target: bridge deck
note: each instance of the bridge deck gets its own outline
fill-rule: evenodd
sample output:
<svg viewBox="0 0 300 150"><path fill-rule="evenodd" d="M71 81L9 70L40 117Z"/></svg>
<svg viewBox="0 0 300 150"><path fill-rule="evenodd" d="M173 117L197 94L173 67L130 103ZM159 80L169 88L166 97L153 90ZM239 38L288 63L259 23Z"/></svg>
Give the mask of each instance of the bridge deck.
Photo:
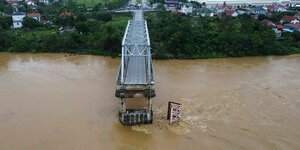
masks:
<svg viewBox="0 0 300 150"><path fill-rule="evenodd" d="M126 74L126 76L124 84L128 84L126 85L132 84L136 85L145 84L147 83L146 78L146 71L145 62L145 58L141 57L130 57L128 61L128 66Z"/></svg>
<svg viewBox="0 0 300 150"><path fill-rule="evenodd" d="M136 10L134 14L134 20L130 21L123 45L127 45L125 50L129 51L131 56L127 58L127 66L125 74L124 83L124 84L129 85L136 85L147 84L147 75L146 64L147 56L146 58L147 52L147 36L145 27L146 25L144 20L143 19L143 11L141 10Z"/></svg>

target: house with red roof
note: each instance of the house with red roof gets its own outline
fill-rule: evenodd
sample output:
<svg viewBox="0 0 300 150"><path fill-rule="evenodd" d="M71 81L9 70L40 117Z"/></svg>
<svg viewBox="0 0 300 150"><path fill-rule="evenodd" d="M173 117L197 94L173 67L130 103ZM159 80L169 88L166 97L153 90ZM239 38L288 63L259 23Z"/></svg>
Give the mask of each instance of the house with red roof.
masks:
<svg viewBox="0 0 300 150"><path fill-rule="evenodd" d="M286 15L282 17L280 21L282 23L286 22L294 24L299 23L299 21L296 16L288 16Z"/></svg>
<svg viewBox="0 0 300 150"><path fill-rule="evenodd" d="M275 5L267 5L266 7L268 12L273 12L275 9Z"/></svg>
<svg viewBox="0 0 300 150"><path fill-rule="evenodd" d="M262 23L267 26L270 27L275 28L276 26L272 21L265 19L261 21L263 22Z"/></svg>
<svg viewBox="0 0 300 150"><path fill-rule="evenodd" d="M282 25L276 25L276 28L279 30L283 30L284 26Z"/></svg>
<svg viewBox="0 0 300 150"><path fill-rule="evenodd" d="M295 15L295 16L299 21L300 19L300 12L297 12Z"/></svg>
<svg viewBox="0 0 300 150"><path fill-rule="evenodd" d="M28 15L26 16L34 19L40 22L41 20L41 14L39 13L29 13L30 14L26 14Z"/></svg>
<svg viewBox="0 0 300 150"><path fill-rule="evenodd" d="M225 14L226 16L230 16L235 17L239 15L235 10L225 10Z"/></svg>
<svg viewBox="0 0 300 150"><path fill-rule="evenodd" d="M70 17L74 15L72 12L62 12L62 14L61 12L59 16L62 17Z"/></svg>
<svg viewBox="0 0 300 150"><path fill-rule="evenodd" d="M283 31L288 32L300 31L300 24L285 24L283 30Z"/></svg>

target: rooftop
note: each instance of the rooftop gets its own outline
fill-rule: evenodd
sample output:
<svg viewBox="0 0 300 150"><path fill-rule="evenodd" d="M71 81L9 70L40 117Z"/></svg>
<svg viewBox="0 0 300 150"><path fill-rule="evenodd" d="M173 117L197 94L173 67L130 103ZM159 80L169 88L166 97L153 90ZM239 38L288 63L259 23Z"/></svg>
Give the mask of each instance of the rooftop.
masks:
<svg viewBox="0 0 300 150"><path fill-rule="evenodd" d="M22 12L16 12L12 14L13 16L20 15L26 15L26 13Z"/></svg>
<svg viewBox="0 0 300 150"><path fill-rule="evenodd" d="M227 10L225 11L226 15L230 16L236 11L232 10Z"/></svg>
<svg viewBox="0 0 300 150"><path fill-rule="evenodd" d="M282 20L287 21L292 21L296 19L298 19L294 16L284 16L283 15Z"/></svg>
<svg viewBox="0 0 300 150"><path fill-rule="evenodd" d="M285 26L289 27L296 28L294 29L300 30L300 24L286 24L283 26L287 27Z"/></svg>
<svg viewBox="0 0 300 150"><path fill-rule="evenodd" d="M64 17L73 16L73 13L71 12L63 12L62 13L61 12L59 16L61 17Z"/></svg>
<svg viewBox="0 0 300 150"><path fill-rule="evenodd" d="M37 17L41 16L40 13L30 13L26 15L29 17Z"/></svg>

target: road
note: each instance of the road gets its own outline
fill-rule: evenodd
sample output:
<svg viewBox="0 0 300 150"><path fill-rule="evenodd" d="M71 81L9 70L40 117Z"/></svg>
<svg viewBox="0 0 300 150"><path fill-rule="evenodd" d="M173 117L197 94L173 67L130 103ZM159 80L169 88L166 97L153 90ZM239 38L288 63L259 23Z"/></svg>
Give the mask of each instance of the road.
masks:
<svg viewBox="0 0 300 150"><path fill-rule="evenodd" d="M147 83L146 78L147 73L146 66L146 56L145 58L146 51L144 50L145 46L144 46L147 42L146 34L145 33L146 31L144 27L145 27L145 22L143 19L143 10L134 10L134 16L128 29L128 33L127 35L125 44L132 45L134 45L129 47L129 50L133 56L129 57L127 65L128 65L127 69L125 73L125 84L145 84Z"/></svg>

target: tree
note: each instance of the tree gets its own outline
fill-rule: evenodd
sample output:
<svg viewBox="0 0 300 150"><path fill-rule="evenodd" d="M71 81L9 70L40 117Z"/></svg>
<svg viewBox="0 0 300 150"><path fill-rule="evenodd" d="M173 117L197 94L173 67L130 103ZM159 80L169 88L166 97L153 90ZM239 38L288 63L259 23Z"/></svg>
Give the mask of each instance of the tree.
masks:
<svg viewBox="0 0 300 150"><path fill-rule="evenodd" d="M0 12L7 13L7 14L11 14L13 9L11 9L13 8L8 5L6 4L8 4L6 0L0 0Z"/></svg>
<svg viewBox="0 0 300 150"><path fill-rule="evenodd" d="M41 26L40 25L40 24L37 20L30 17L26 17L23 19L22 26L23 24L23 28L28 29L33 29Z"/></svg>
<svg viewBox="0 0 300 150"><path fill-rule="evenodd" d="M100 11L104 8L103 7L101 3L96 4L93 8L93 11Z"/></svg>
<svg viewBox="0 0 300 150"><path fill-rule="evenodd" d="M107 22L111 20L112 20L112 15L109 13L100 13L98 14L97 14L96 18L99 20L101 20L105 22Z"/></svg>
<svg viewBox="0 0 300 150"><path fill-rule="evenodd" d="M75 20L76 19L72 16L68 16L64 17L58 17L56 21L57 23L58 24L62 26L74 26L75 22L74 24Z"/></svg>
<svg viewBox="0 0 300 150"><path fill-rule="evenodd" d="M87 22L80 22L75 25L77 31L81 33L85 33L89 32L89 29L86 23Z"/></svg>
<svg viewBox="0 0 300 150"><path fill-rule="evenodd" d="M0 29L9 29L12 24L12 18L10 17L0 17Z"/></svg>
<svg viewBox="0 0 300 150"><path fill-rule="evenodd" d="M257 20L261 21L265 19L270 19L268 17L262 14L259 15Z"/></svg>
<svg viewBox="0 0 300 150"><path fill-rule="evenodd" d="M225 2L224 0L223 5L226 6L226 1Z"/></svg>
<svg viewBox="0 0 300 150"><path fill-rule="evenodd" d="M82 22L87 21L87 16L81 13L77 15L76 21L78 22Z"/></svg>
<svg viewBox="0 0 300 150"><path fill-rule="evenodd" d="M163 4L160 4L157 6L157 10L160 11L166 11L166 10Z"/></svg>

